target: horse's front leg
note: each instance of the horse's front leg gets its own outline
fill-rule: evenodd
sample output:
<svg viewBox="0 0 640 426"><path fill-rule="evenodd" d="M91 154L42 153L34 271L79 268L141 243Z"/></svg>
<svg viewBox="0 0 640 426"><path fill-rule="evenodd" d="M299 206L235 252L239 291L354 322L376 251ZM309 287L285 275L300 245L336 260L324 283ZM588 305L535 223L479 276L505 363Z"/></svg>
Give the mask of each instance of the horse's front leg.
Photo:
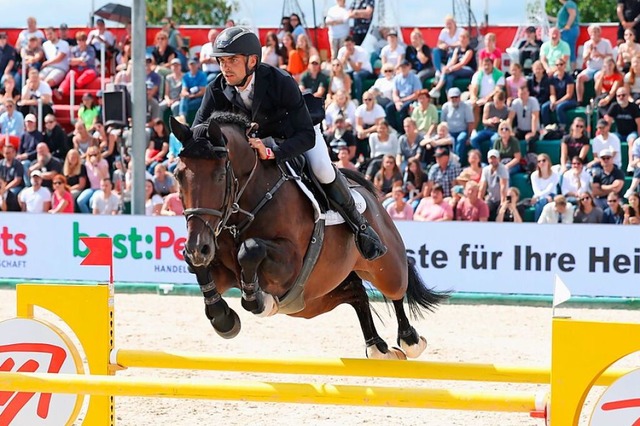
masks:
<svg viewBox="0 0 640 426"><path fill-rule="evenodd" d="M274 297L270 294L263 291L260 286L258 280L258 269L267 256L267 245L264 240L250 238L244 241L241 245L238 255L238 262L241 267L241 283L242 297L241 304L247 310L258 316L264 317L274 315L277 311L277 303Z"/></svg>
<svg viewBox="0 0 640 426"><path fill-rule="evenodd" d="M233 279L231 272L220 267L213 270L208 267L192 267L191 269L196 276L199 285L204 297L205 307L205 314L211 323L215 331L222 337L226 339L235 338L241 329L241 324L240 319L235 311L231 309L222 297L216 282L223 287L230 287L230 283L226 283L224 280Z"/></svg>

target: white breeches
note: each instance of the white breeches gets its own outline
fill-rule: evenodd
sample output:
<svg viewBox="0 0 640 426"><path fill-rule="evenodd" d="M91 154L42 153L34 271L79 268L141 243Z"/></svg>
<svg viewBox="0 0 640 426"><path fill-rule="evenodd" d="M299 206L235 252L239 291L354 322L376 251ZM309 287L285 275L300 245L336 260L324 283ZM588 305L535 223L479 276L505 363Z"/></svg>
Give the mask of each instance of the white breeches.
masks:
<svg viewBox="0 0 640 426"><path fill-rule="evenodd" d="M321 184L328 184L334 181L336 177L334 168L330 159L327 146L320 129L320 124L314 126L315 136L315 142L314 147L309 150L304 154L308 162L313 173Z"/></svg>

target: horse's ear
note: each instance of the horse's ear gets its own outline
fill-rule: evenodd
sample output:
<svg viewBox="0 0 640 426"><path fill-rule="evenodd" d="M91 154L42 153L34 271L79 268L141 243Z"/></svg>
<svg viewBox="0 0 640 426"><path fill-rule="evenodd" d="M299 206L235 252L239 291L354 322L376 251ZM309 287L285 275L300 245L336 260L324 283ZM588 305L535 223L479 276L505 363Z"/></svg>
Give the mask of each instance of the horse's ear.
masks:
<svg viewBox="0 0 640 426"><path fill-rule="evenodd" d="M211 141L215 144L220 143L224 144L224 139L222 133L222 131L219 125L215 120L211 119L209 123L207 131L208 131L209 139Z"/></svg>
<svg viewBox="0 0 640 426"><path fill-rule="evenodd" d="M188 141L192 137L192 133L189 126L182 123L177 120L172 116L170 118L170 127L171 131L176 137L179 141L184 142Z"/></svg>

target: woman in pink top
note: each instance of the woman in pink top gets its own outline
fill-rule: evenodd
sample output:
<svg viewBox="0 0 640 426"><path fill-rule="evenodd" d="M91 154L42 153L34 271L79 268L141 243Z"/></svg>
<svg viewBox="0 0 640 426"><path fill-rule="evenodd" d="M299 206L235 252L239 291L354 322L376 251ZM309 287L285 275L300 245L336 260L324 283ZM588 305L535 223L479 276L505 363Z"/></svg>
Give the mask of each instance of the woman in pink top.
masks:
<svg viewBox="0 0 640 426"><path fill-rule="evenodd" d="M444 202L444 194L442 186L436 182L431 190L431 196L423 198L414 213L414 221L423 221L427 222L444 221L451 221L453 218L453 211L451 206L448 202Z"/></svg>
<svg viewBox="0 0 640 426"><path fill-rule="evenodd" d="M493 64L495 68L500 69L502 68L502 51L497 47L496 42L496 35L493 33L487 33L485 36L485 48L479 52L479 64L487 57L493 60Z"/></svg>
<svg viewBox="0 0 640 426"><path fill-rule="evenodd" d="M63 213L74 213L74 201L65 177L60 173L53 178L53 187L54 191L52 195L52 208L48 212L52 214Z"/></svg>
<svg viewBox="0 0 640 426"><path fill-rule="evenodd" d="M385 208L393 220L413 220L413 216L414 212L410 204L405 201L404 197L405 195L401 185L394 185L392 192L393 201Z"/></svg>
<svg viewBox="0 0 640 426"><path fill-rule="evenodd" d="M523 74L522 66L519 63L513 62L510 67L510 76L506 78L507 105L511 105L512 101L518 97L518 89L521 87L527 86L527 81Z"/></svg>
<svg viewBox="0 0 640 426"><path fill-rule="evenodd" d="M90 200L95 191L99 190L102 179L109 177L109 168L107 160L103 159L98 146L93 145L88 148L85 166L87 174L88 182L87 188L83 191L77 199L78 207L82 213L91 213L90 204Z"/></svg>

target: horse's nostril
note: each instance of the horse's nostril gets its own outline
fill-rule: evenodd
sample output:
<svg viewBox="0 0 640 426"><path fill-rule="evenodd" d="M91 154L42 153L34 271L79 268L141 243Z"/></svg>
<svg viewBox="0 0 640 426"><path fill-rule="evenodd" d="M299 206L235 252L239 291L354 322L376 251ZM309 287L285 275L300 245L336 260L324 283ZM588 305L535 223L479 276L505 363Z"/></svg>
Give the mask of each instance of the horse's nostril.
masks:
<svg viewBox="0 0 640 426"><path fill-rule="evenodd" d="M210 246L208 245L204 245L201 250L201 254L205 256L207 256L210 252Z"/></svg>

